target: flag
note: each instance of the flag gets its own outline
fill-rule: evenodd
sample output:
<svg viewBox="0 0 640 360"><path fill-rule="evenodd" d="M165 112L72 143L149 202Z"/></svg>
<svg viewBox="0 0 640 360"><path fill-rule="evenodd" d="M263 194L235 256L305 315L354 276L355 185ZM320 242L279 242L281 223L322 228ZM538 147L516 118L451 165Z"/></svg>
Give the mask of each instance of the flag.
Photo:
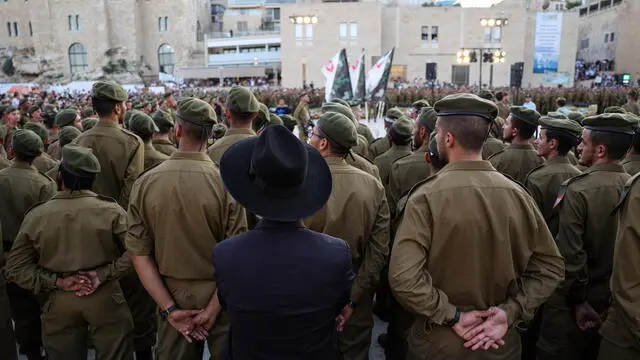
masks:
<svg viewBox="0 0 640 360"><path fill-rule="evenodd" d="M342 49L322 68L322 72L325 77L325 101L328 102L332 99L337 98L345 100L351 100L353 96L353 92L349 72L349 67L346 55L346 50Z"/></svg>
<svg viewBox="0 0 640 360"><path fill-rule="evenodd" d="M364 101L366 92L365 86L366 82L365 77L365 52L362 52L359 58L354 63L350 65L350 74L351 82L353 89L353 99L355 100Z"/></svg>
<svg viewBox="0 0 640 360"><path fill-rule="evenodd" d="M394 48L378 60L369 71L366 83L367 99L377 100L383 98L387 87L394 54Z"/></svg>

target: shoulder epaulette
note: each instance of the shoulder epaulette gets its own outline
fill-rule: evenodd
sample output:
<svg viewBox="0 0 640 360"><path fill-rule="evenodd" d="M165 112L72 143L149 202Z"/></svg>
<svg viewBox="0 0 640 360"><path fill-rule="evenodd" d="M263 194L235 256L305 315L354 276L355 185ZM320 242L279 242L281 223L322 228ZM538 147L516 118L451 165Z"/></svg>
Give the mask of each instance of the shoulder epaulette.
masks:
<svg viewBox="0 0 640 360"><path fill-rule="evenodd" d="M555 208L561 204L566 194L567 189L569 185L570 184L575 181L589 174L590 173L582 173L566 180L562 183L559 190L555 201L553 205L553 208Z"/></svg>
<svg viewBox="0 0 640 360"><path fill-rule="evenodd" d="M487 160L490 160L500 154L501 154L506 151L506 148L504 148L500 150L488 157Z"/></svg>
<svg viewBox="0 0 640 360"><path fill-rule="evenodd" d="M438 174L437 173L430 176L425 179L419 181L409 190L402 195L399 200L396 208L397 212L396 213L396 217L402 216L407 203L410 197L418 188L427 183L437 178Z"/></svg>
<svg viewBox="0 0 640 360"><path fill-rule="evenodd" d="M384 138L382 137L376 139L369 145L371 146L380 140Z"/></svg>
<svg viewBox="0 0 640 360"><path fill-rule="evenodd" d="M405 158L413 154L413 152L408 154L407 154L398 158L393 161L391 165L392 165L399 161L400 160Z"/></svg>
<svg viewBox="0 0 640 360"><path fill-rule="evenodd" d="M152 165L148 168L141 172L138 178L142 177L142 175L146 174L146 173L163 163L164 162L158 162Z"/></svg>
<svg viewBox="0 0 640 360"><path fill-rule="evenodd" d="M539 165L531 170L532 171L529 171L525 178L525 185L530 175L534 172L546 166L546 163L542 163L544 164Z"/></svg>
<svg viewBox="0 0 640 360"><path fill-rule="evenodd" d="M625 184L623 188L618 202L612 213L612 214L616 212L624 205L633 186L640 177L640 172L629 179Z"/></svg>
<svg viewBox="0 0 640 360"><path fill-rule="evenodd" d="M526 187L526 186L514 178L509 175L504 173L499 173L516 184L528 194L530 194L529 190Z"/></svg>

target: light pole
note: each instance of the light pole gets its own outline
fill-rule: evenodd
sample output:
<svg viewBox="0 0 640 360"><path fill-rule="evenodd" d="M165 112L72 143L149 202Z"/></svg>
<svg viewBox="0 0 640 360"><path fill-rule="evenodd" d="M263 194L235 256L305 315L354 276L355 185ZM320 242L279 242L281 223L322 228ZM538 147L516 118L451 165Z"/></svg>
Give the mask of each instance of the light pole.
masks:
<svg viewBox="0 0 640 360"><path fill-rule="evenodd" d="M501 49L489 48L466 48L458 50L457 54L457 64L468 64L478 62L480 66L479 79L480 88L482 89L482 64L486 62L491 64L490 69L490 87L493 87L493 64L498 63L504 63L505 61L506 52ZM478 58L480 54L481 59Z"/></svg>
<svg viewBox="0 0 640 360"><path fill-rule="evenodd" d="M502 28L508 24L508 18L482 18L480 21L480 25L485 29L485 33L484 42L495 43L500 43L502 39ZM497 50L494 48L481 48L483 58L483 62L490 62L490 76L489 87L492 88L493 86L493 63L498 61L493 61L493 55L488 59L486 51L490 51ZM482 63L480 63L480 86L482 89ZM494 32L494 28L499 28L499 33ZM495 56L497 58L499 54ZM487 35L487 30L489 31Z"/></svg>

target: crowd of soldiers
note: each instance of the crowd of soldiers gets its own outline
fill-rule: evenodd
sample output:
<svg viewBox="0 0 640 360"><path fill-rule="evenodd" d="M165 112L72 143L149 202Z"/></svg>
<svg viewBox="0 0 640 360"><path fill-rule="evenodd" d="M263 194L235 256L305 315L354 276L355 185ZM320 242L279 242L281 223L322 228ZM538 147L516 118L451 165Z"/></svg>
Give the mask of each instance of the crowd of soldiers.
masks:
<svg viewBox="0 0 640 360"><path fill-rule="evenodd" d="M450 94L434 103L418 99L407 112L393 107L384 115L385 136L375 139L363 120L362 104L338 99L324 104L315 120L309 111L309 96L302 94L292 115L276 116L248 89L234 86L224 97L204 100L167 93L159 99L142 97L133 102L125 90L114 82L96 81L90 95L59 104L55 98L22 99L18 107L2 104L0 160L0 268L0 357L17 360L16 346L29 359L86 359L88 348L94 348L99 359L202 359L205 342L214 360L219 358L230 325L224 313L220 313L211 255L215 244L253 228L260 219L243 208L226 190L218 166L225 151L238 142L260 135L268 126L284 126L320 152L330 168L333 192L322 210L303 221L309 229L343 239L350 247L355 278L350 295L353 313L339 333L339 346L345 360L368 360L375 313L388 323L387 332L378 338L388 359L640 359L640 222L633 220L640 205L640 137L638 95L630 91L627 104L588 117L564 110L564 98L544 116L529 107L511 106L507 95L487 92Z"/></svg>

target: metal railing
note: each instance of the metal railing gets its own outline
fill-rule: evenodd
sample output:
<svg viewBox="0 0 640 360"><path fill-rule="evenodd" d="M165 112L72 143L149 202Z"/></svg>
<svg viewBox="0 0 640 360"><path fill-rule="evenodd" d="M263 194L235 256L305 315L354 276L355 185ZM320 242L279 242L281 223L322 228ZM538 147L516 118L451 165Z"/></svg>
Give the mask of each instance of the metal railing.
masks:
<svg viewBox="0 0 640 360"><path fill-rule="evenodd" d="M248 31L233 31L215 32L211 32L207 34L208 38L229 38L244 37L267 36L275 36L280 35L280 30L250 30Z"/></svg>

